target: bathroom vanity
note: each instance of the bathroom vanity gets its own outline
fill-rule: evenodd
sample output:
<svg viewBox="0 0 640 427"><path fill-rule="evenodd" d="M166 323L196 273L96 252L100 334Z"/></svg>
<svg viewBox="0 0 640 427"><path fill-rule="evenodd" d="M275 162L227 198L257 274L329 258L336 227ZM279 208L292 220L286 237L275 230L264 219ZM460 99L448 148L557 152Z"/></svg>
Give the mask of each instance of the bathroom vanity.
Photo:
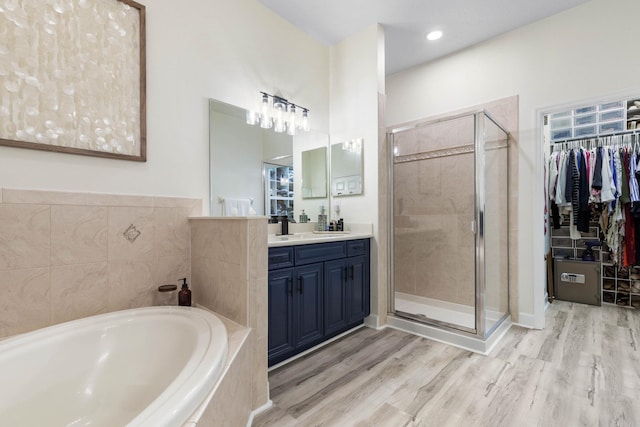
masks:
<svg viewBox="0 0 640 427"><path fill-rule="evenodd" d="M269 242L268 307L268 366L276 364L361 324L370 311L370 236L354 234L329 234L299 233L293 236L270 236Z"/></svg>

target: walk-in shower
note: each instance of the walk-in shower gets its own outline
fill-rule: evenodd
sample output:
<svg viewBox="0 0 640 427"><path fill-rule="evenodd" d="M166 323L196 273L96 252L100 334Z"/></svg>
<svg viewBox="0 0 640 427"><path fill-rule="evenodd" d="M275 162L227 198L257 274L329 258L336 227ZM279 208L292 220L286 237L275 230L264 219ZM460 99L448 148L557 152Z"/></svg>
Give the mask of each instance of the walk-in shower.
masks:
<svg viewBox="0 0 640 427"><path fill-rule="evenodd" d="M508 328L509 310L509 178L509 134L484 111L428 121L391 130L389 134L390 163L391 273L391 282L389 299L390 325L482 352L487 351L498 331Z"/></svg>

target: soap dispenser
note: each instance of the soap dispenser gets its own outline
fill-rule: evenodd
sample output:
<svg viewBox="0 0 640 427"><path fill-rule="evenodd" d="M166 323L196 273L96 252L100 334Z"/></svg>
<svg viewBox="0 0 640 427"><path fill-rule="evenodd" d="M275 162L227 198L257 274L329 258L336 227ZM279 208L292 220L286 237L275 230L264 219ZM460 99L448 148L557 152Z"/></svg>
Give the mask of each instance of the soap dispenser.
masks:
<svg viewBox="0 0 640 427"><path fill-rule="evenodd" d="M299 217L299 222L302 223L307 223L308 221L308 217L303 209Z"/></svg>
<svg viewBox="0 0 640 427"><path fill-rule="evenodd" d="M191 290L188 288L187 279L185 278L181 279L179 279L183 281L181 290L179 291L178 295L179 305L182 306L191 306Z"/></svg>
<svg viewBox="0 0 640 427"><path fill-rule="evenodd" d="M320 205L320 213L318 216L318 223L317 225L318 231L326 231L327 227L327 217L325 213L325 209L324 205Z"/></svg>

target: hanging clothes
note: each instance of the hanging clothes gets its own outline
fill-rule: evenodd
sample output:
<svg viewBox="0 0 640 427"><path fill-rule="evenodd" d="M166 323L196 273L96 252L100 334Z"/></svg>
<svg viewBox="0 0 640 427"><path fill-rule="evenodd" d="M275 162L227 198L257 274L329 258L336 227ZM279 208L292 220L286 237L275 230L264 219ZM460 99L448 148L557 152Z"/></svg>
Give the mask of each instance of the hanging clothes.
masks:
<svg viewBox="0 0 640 427"><path fill-rule="evenodd" d="M591 211L589 204L588 159L583 149L577 152L579 166L578 177L578 209L576 223L577 229L578 231L588 233L589 231L589 226Z"/></svg>
<svg viewBox="0 0 640 427"><path fill-rule="evenodd" d="M599 213L599 222L602 238L606 242L612 263L624 266L634 266L640 264L640 135L635 135L631 138L609 137L597 140L587 140L589 148L580 147L580 142L570 143L570 147L555 147L546 164L545 186L555 229L562 221L562 216L569 217L569 236L573 239L578 239L590 231L591 220L594 213ZM599 145L594 148L593 142Z"/></svg>

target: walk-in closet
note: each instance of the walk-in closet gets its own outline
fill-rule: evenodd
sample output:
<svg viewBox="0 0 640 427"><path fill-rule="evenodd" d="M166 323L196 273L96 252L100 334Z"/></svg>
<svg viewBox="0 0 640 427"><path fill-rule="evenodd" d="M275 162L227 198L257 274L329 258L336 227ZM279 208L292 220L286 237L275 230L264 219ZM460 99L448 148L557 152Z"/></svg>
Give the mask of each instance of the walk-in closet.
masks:
<svg viewBox="0 0 640 427"><path fill-rule="evenodd" d="M548 215L544 230L548 238L547 266L548 270L548 296L551 301L556 299L595 305L609 304L627 308L640 308L640 151L640 98L629 97L551 113L544 116L544 134L549 147L545 165L545 210Z"/></svg>

